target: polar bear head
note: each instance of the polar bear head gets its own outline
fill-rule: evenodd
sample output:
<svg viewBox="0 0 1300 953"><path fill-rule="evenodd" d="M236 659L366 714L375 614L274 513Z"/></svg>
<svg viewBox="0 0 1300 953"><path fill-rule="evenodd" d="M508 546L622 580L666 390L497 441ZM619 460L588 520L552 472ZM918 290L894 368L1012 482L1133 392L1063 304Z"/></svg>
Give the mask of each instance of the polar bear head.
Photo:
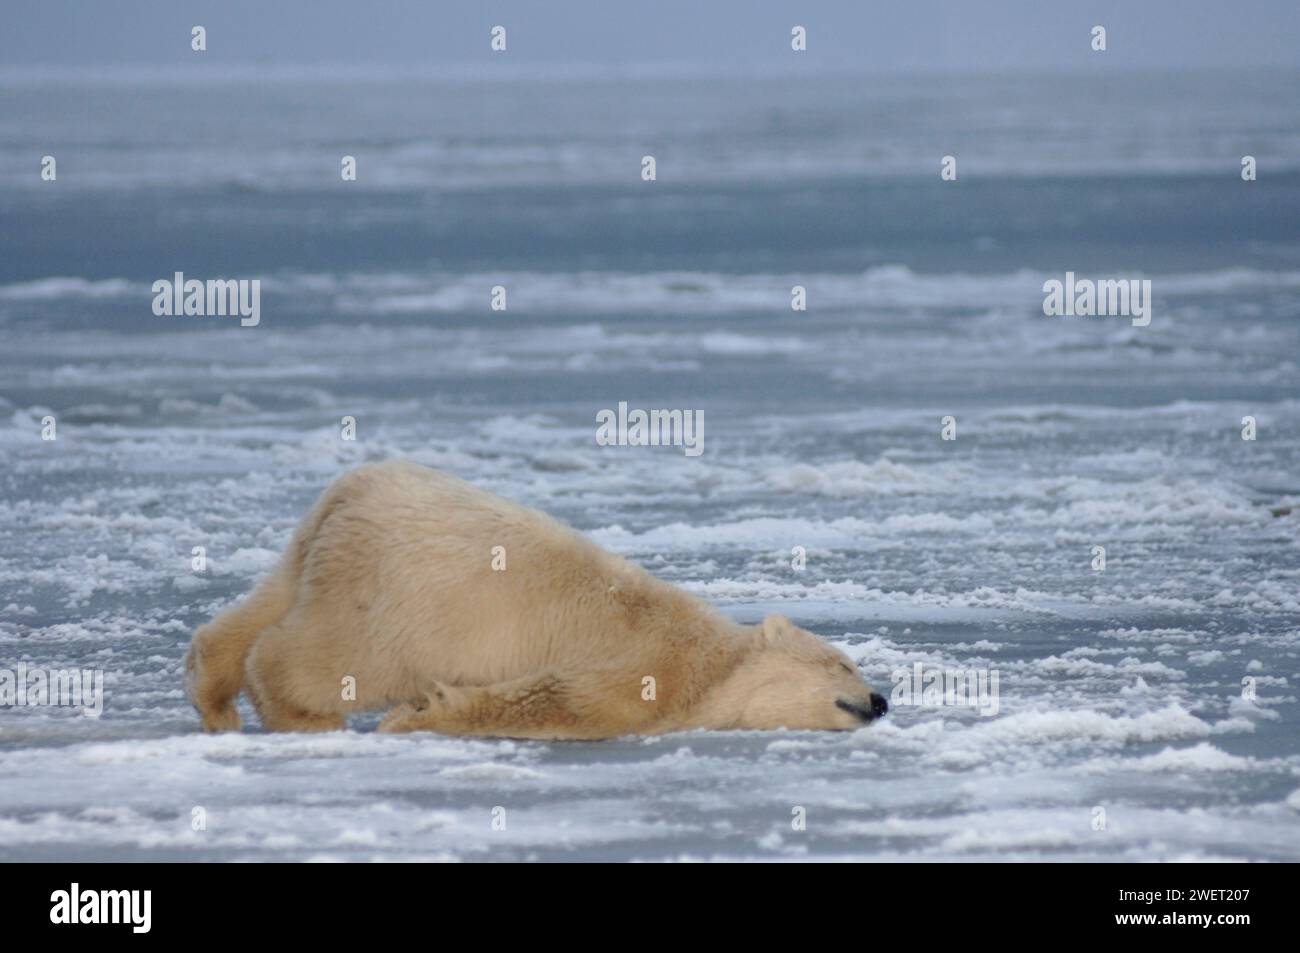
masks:
<svg viewBox="0 0 1300 953"><path fill-rule="evenodd" d="M769 615L754 631L755 647L721 687L738 722L734 727L760 729L855 729L883 715L888 707L886 700L871 689L849 657L781 615Z"/></svg>

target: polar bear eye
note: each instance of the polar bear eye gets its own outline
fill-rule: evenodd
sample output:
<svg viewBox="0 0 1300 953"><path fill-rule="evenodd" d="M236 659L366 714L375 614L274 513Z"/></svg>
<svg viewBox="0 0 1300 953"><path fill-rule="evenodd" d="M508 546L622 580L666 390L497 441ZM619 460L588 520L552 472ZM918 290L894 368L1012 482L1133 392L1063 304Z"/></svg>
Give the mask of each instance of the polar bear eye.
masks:
<svg viewBox="0 0 1300 953"><path fill-rule="evenodd" d="M847 663L841 662L840 667L845 671L851 674L855 674L855 669Z"/></svg>

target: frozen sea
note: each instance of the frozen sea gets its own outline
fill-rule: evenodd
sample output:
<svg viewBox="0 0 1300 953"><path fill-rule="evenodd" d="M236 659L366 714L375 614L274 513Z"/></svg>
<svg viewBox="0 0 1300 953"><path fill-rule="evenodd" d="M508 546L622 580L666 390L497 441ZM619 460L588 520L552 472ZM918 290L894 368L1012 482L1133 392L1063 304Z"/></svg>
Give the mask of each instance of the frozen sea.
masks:
<svg viewBox="0 0 1300 953"><path fill-rule="evenodd" d="M0 75L0 667L103 669L107 701L101 718L57 708L0 708L0 859L339 860L1300 860L1300 105L1296 74L1080 74L1011 76L667 75L654 71L465 75L248 71L233 73ZM746 622L778 610L845 648L881 692L914 664L999 672L999 711L900 705L858 733L717 733L563 744L374 735L375 717L328 735L264 735L246 706L243 734L204 736L182 690L182 659L193 628L251 588L321 488L352 465L395 456L435 466L547 511ZM190 277L261 279L261 322L153 315L151 283L179 271ZM1153 319L1044 317L1042 283L1065 275L1152 280ZM595 413L618 405L703 410L706 450L596 446ZM358 181L341 181L340 156L357 157ZM507 288L508 311L489 310L492 286ZM1241 156L1257 157L1258 181L1241 180ZM791 311L791 286L807 288L808 311ZM939 179L945 154L958 157L957 181ZM38 177L44 154L58 159L56 182ZM640 180L644 154L657 157L657 182ZM192 547L206 547L208 571L191 571ZM340 440L341 417L357 419L357 440ZM57 440L40 439L45 416L57 418ZM941 418L952 415L958 438L941 440Z"/></svg>

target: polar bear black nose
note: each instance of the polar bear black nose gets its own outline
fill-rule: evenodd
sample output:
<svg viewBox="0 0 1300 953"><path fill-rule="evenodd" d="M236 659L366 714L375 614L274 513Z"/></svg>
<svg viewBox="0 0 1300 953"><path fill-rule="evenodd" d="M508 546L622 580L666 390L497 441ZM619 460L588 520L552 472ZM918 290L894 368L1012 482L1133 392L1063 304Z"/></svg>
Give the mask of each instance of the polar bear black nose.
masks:
<svg viewBox="0 0 1300 953"><path fill-rule="evenodd" d="M888 704L884 697L873 692L869 699L869 706L857 704L841 699L836 700L837 707L849 712L864 722L870 722L885 714L888 709Z"/></svg>

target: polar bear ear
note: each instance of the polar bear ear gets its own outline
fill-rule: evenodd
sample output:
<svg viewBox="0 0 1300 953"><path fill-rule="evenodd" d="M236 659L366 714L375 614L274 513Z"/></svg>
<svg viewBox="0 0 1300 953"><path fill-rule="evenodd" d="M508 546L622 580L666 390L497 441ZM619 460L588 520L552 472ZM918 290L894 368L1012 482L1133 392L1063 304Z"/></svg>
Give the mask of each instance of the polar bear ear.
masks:
<svg viewBox="0 0 1300 953"><path fill-rule="evenodd" d="M765 643L771 645L779 641L781 637L794 629L793 623L785 616L778 614L771 614L765 617L761 625L761 630Z"/></svg>

